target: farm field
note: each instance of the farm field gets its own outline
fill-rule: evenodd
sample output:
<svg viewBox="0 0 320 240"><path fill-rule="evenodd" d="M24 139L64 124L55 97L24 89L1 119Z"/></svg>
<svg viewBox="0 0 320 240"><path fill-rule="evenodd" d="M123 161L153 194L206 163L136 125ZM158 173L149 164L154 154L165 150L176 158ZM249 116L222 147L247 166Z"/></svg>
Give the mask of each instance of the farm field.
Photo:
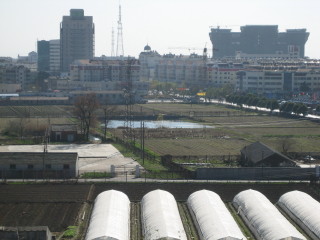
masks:
<svg viewBox="0 0 320 240"><path fill-rule="evenodd" d="M0 116L3 117L14 117L12 118L19 117L42 117L46 118L51 117L55 118L62 117L70 117L72 108L72 106L68 106L48 105L31 105L29 106L0 106Z"/></svg>
<svg viewBox="0 0 320 240"><path fill-rule="evenodd" d="M235 195L244 190L253 189L261 192L273 203L277 202L281 195L289 191L298 190L308 193L317 200L320 201L320 191L319 186L315 185L312 186L306 183L205 183L201 182L195 183L168 183L164 182L152 183L111 183L81 184L40 184L4 184L0 185L0 226L40 226L47 225L51 231L57 234L62 232L69 226L80 225L82 216L85 215L85 222L83 222L78 239L82 239L85 234L85 231L94 199L100 193L111 189L121 191L127 195L131 202L131 221L135 224L130 226L133 239L141 240L141 228L139 203L144 195L152 190L161 189L170 192L178 202L184 219L188 214L185 203L190 194L196 191L204 189L211 190L218 194L225 203L231 203Z"/></svg>
<svg viewBox="0 0 320 240"><path fill-rule="evenodd" d="M48 226L51 232L63 232L68 226L77 225L79 220L79 215L87 202L90 194L90 185L60 185L32 184L2 185L0 187L0 225L5 226Z"/></svg>
<svg viewBox="0 0 320 240"><path fill-rule="evenodd" d="M150 129L146 129L146 148L159 154L184 155L215 155L220 152L222 155L231 154L239 154L240 149L245 145L249 144L256 141L260 141L281 152L279 143L284 137L290 139L293 143L289 152L317 152L320 144L320 132L319 123L303 119L286 118L266 113L259 113L252 111L246 111L239 109L216 104L194 104L168 103L149 103L133 105L132 110L136 116L160 116L165 120L167 115L171 116L176 115L184 119L215 127L212 129L184 129L178 134L177 130L162 128L157 132ZM3 131L10 121L21 119L22 116L26 116L30 123L29 124L35 126L46 126L49 122L58 124L71 123L72 110L72 106L36 106L0 106L0 130L3 134ZM126 108L122 105L116 107L115 116L123 116ZM123 135L120 130L113 130L109 129L112 134L121 138ZM136 138L140 137L139 129L136 130ZM101 110L99 114L101 118Z"/></svg>
<svg viewBox="0 0 320 240"><path fill-rule="evenodd" d="M177 134L166 138L162 137L165 133L174 130L166 129L162 129L163 133L156 136L146 138L145 143L147 148L159 154L184 155L215 155L220 152L221 155L234 154L239 154L242 147L256 141L260 141L281 152L281 142L284 138L289 139L292 143L289 150L291 152L318 152L320 143L320 132L319 123L304 119L287 118L263 113L247 112L243 110L226 107L219 105L192 105L192 110L190 104L161 104L146 104L146 107L155 109L160 112L168 113L179 112L183 112L188 116L188 110L195 111L194 115L206 111L211 114L217 113L216 116L204 117L194 117L203 123L215 127L214 130L206 129L207 133L199 137L201 130L191 130L198 131L197 137L184 136ZM188 129L183 130L188 132Z"/></svg>
<svg viewBox="0 0 320 240"><path fill-rule="evenodd" d="M151 139L145 140L146 147L152 150L161 155L169 154L175 156L175 155L182 156L193 156L216 155L234 155L239 154L240 150L247 145L251 143L247 141L242 139L210 139L169 139L165 140L161 139Z"/></svg>

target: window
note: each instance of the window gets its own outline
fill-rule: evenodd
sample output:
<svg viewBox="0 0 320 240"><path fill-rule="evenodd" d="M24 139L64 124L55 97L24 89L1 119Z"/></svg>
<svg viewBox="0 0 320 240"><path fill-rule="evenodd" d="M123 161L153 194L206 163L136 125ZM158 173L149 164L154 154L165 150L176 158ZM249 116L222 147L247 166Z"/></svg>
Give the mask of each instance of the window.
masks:
<svg viewBox="0 0 320 240"><path fill-rule="evenodd" d="M45 167L47 169L51 169L51 164L46 164Z"/></svg>
<svg viewBox="0 0 320 240"><path fill-rule="evenodd" d="M16 164L10 164L10 169L16 169Z"/></svg>
<svg viewBox="0 0 320 240"><path fill-rule="evenodd" d="M63 169L67 170L71 168L70 167L69 164L64 164L63 167Z"/></svg>
<svg viewBox="0 0 320 240"><path fill-rule="evenodd" d="M34 167L32 164L28 164L27 168L28 166L28 169L33 169Z"/></svg>

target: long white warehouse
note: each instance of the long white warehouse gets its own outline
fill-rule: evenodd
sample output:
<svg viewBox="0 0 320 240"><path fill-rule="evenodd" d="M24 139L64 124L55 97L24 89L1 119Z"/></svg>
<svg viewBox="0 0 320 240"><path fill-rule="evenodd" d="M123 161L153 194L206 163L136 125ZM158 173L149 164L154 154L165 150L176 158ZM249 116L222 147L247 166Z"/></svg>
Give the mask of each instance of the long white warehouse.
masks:
<svg viewBox="0 0 320 240"><path fill-rule="evenodd" d="M247 238L242 234L240 229L225 205L221 199L219 195L211 191L205 190L200 190L190 195L187 201L187 204L196 225L201 239L204 240L242 240Z"/></svg>
<svg viewBox="0 0 320 240"><path fill-rule="evenodd" d="M255 236L259 240L283 240L281 239L290 240L304 240L306 239L277 209L264 195L257 191L249 189L241 192L234 197L233 203L243 219L249 227Z"/></svg>
<svg viewBox="0 0 320 240"><path fill-rule="evenodd" d="M186 234L179 213L177 204L172 194L166 191L160 190L155 190L148 193L142 198L141 205L141 214L143 230L144 239L147 240L169 239L172 240L187 240Z"/></svg>
<svg viewBox="0 0 320 240"><path fill-rule="evenodd" d="M302 228L307 232L312 239L320 240L320 203L313 198L309 195L303 192L299 191L292 191L282 195L279 200L278 205Z"/></svg>
<svg viewBox="0 0 320 240"><path fill-rule="evenodd" d="M96 197L93 210L90 221L89 226L86 237L86 240L103 240L107 239L118 240L130 240L130 201L126 194L119 191L114 190L110 190L101 193Z"/></svg>

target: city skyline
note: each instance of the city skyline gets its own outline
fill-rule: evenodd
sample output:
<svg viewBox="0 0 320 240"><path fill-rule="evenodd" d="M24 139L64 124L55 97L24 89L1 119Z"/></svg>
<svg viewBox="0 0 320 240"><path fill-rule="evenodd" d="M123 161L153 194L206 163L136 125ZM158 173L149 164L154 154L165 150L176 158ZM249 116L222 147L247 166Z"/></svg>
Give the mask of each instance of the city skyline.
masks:
<svg viewBox="0 0 320 240"><path fill-rule="evenodd" d="M310 35L309 39L306 44L306 56L320 59L320 23L317 11L320 6L319 0L279 0L262 0L258 1L246 0L228 0L224 1L200 0L165 0L161 1L135 0L122 0L120 3L122 7L122 15L124 50L125 56L129 55L137 57L147 43L153 50L157 50L161 54L172 52L176 54L188 54L194 51L201 55L203 46L212 47L209 36L210 30L209 26L225 28L229 28L235 31L240 31L240 25L278 25L280 31L295 28L306 28ZM111 55L111 34L113 26L116 38L119 1L85 0L70 0L66 1L60 0L30 0L26 1L20 0L0 0L0 14L5 21L1 21L0 26L2 34L0 41L0 56L7 56L15 58L19 55L26 55L32 51L36 51L37 40L44 40L59 39L59 29L62 17L69 14L70 9L75 8L84 9L85 16L93 16L93 21L95 25L95 56ZM188 48L197 48L197 50L188 51Z"/></svg>

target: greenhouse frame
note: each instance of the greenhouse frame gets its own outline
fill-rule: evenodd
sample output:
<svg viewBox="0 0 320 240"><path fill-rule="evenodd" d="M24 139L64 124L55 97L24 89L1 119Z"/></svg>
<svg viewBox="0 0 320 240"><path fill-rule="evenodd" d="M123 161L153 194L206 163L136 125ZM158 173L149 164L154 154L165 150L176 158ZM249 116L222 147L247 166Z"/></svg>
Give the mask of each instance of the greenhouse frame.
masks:
<svg viewBox="0 0 320 240"><path fill-rule="evenodd" d="M306 238L289 222L269 200L261 193L257 191L249 189L241 192L234 197L233 203L238 212L246 223L257 239L270 240L306 240Z"/></svg>
<svg viewBox="0 0 320 240"><path fill-rule="evenodd" d="M130 240L130 201L126 194L119 191L114 190L110 190L101 193L96 197L86 236L85 240Z"/></svg>
<svg viewBox="0 0 320 240"><path fill-rule="evenodd" d="M303 192L299 191L292 191L282 195L279 199L278 204L305 232L313 239L320 240L320 203L313 198L309 195Z"/></svg>
<svg viewBox="0 0 320 240"><path fill-rule="evenodd" d="M200 239L205 240L242 240L247 238L243 234L219 195L211 191L205 190L200 190L190 195L187 201L187 204L191 214L194 222L197 227Z"/></svg>
<svg viewBox="0 0 320 240"><path fill-rule="evenodd" d="M148 193L142 198L141 205L141 217L144 239L147 240L158 240L162 239L179 240L187 240L186 234L181 220L176 200L171 193L161 190L155 190Z"/></svg>

